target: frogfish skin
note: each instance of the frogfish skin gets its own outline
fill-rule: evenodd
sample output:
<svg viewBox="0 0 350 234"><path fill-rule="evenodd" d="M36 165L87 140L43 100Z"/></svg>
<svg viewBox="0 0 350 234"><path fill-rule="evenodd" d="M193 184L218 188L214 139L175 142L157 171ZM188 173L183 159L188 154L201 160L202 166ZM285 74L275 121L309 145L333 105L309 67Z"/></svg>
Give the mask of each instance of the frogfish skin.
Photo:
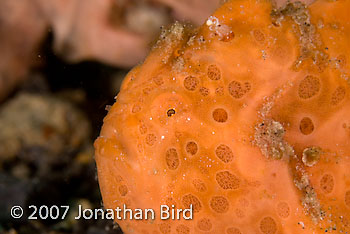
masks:
<svg viewBox="0 0 350 234"><path fill-rule="evenodd" d="M289 3L278 9L268 0L235 0L224 3L199 29L177 23L163 31L146 60L129 72L113 105L105 118L101 133L95 143L98 178L105 208L113 209L125 205L132 209L152 208L158 214L163 203L183 210L192 206L194 219L162 220L157 216L154 220L115 220L125 233L173 234L204 233L241 234L350 233L350 10L350 0L318 0L308 6L299 2Z"/></svg>

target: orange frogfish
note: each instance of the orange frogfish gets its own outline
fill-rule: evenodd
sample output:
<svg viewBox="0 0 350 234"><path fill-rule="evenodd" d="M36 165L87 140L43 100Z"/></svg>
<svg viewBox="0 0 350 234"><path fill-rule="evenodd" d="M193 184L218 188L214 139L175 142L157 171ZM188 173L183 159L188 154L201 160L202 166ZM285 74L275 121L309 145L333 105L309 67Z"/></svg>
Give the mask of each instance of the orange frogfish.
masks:
<svg viewBox="0 0 350 234"><path fill-rule="evenodd" d="M197 29L176 23L161 33L160 38L143 64L136 67L126 76L115 102L105 118L101 133L95 143L98 177L105 209L127 208L139 214L131 217L113 217L124 233L173 234L201 233L240 234L350 233L350 17L350 0L319 0L307 6L299 2L289 3L278 9L268 0L233 0L225 3ZM155 218L141 217L146 209L153 209ZM169 218L164 220L161 216L165 204L169 209Z"/></svg>

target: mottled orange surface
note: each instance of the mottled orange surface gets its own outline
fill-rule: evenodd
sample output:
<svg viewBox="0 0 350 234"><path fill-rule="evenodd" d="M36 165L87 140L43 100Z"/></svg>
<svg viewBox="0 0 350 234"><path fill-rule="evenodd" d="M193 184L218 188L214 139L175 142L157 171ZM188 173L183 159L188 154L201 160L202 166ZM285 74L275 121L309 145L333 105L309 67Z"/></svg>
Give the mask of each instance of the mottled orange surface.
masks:
<svg viewBox="0 0 350 234"><path fill-rule="evenodd" d="M95 143L98 175L105 208L122 207L123 203L132 208L153 208L158 213L160 204L175 204L178 209L194 204L194 220L162 221L158 218L153 221L117 221L125 233L222 233L230 234L319 233L350 233L350 227L350 57L350 0L329 1L323 0L317 1L307 8L299 3L288 4L285 8L274 10L269 1L237 0L227 2L212 15L203 26L196 30L191 30L178 24L164 32L145 62L131 71L125 79L120 93L105 119L101 134Z"/></svg>

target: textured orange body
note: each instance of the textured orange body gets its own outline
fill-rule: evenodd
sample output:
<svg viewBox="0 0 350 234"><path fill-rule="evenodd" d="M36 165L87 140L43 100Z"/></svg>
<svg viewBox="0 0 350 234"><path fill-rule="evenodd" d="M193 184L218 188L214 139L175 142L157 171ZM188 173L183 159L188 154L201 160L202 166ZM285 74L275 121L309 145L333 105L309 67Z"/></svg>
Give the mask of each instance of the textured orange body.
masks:
<svg viewBox="0 0 350 234"><path fill-rule="evenodd" d="M350 232L350 57L350 0L317 1L307 8L299 3L288 4L284 9L274 9L269 1L238 0L225 3L199 29L192 31L177 24L163 33L155 47L143 64L133 69L126 78L116 101L105 118L100 137L95 141L98 175L105 208L122 207L124 203L130 208L152 208L158 213L161 204L173 204L178 208L186 208L192 203L195 211L193 220L171 220L137 221L123 220L117 222L125 233L203 233L250 234Z"/></svg>

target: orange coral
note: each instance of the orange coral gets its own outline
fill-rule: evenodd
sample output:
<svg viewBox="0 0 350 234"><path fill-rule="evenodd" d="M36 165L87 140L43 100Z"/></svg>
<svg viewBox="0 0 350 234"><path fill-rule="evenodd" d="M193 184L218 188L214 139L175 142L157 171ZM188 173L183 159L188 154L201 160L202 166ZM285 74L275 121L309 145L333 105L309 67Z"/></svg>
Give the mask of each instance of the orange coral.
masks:
<svg viewBox="0 0 350 234"><path fill-rule="evenodd" d="M121 207L125 204L131 208L153 208L158 214L161 204L174 205L178 208L186 208L193 204L194 220L160 220L158 216L152 221L117 220L125 233L265 233L322 233L326 232L345 233L350 231L350 95L349 78L350 30L350 0L332 1L320 0L307 7L299 2L287 4L284 8L274 9L269 1L237 0L225 3L198 30L192 31L178 24L162 34L160 40L143 64L133 69L125 79L120 93L105 119L101 135L95 142L98 173L105 208Z"/></svg>

